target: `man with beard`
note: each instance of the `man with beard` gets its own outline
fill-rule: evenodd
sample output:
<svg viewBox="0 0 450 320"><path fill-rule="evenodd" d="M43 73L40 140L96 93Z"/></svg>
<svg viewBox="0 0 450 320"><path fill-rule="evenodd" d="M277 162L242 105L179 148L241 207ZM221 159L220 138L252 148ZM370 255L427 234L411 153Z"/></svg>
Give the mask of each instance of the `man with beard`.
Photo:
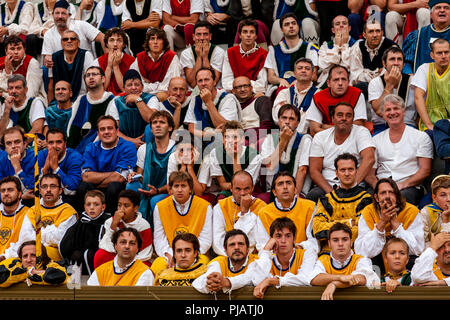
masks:
<svg viewBox="0 0 450 320"><path fill-rule="evenodd" d="M67 147L67 138L65 132L56 128L50 128L46 134L46 142L47 148L39 152L38 157L38 162L42 175L49 173L54 173L59 175L64 189L62 196L63 202L68 202L74 205L72 199L81 180L81 167L83 160L82 156L79 153L72 149Z"/></svg>
<svg viewBox="0 0 450 320"><path fill-rule="evenodd" d="M232 229L226 233L224 240L224 245L226 256L220 256L211 261L208 265L207 271L193 282L193 287L202 293L215 293L221 291L225 293L231 293L232 290L236 290L240 288L251 284L252 276L255 266L254 262L258 257L253 254L249 254L249 241L247 235L242 230L236 229Z"/></svg>
<svg viewBox="0 0 450 320"><path fill-rule="evenodd" d="M90 66L84 75L84 79L87 90L87 93L79 97L74 103L72 107L72 113L67 128L68 146L75 149L81 154L83 154L87 144L94 141L97 136L96 124L99 117L106 114L106 110L112 105L114 104L114 96L112 93L105 91L104 86L106 79L103 70L99 67Z"/></svg>
<svg viewBox="0 0 450 320"><path fill-rule="evenodd" d="M22 186L20 181L17 177L9 176L0 180L0 190L1 200L0 209L2 217L0 223L0 261L16 256L19 247L21 243L19 243L21 227L29 208L23 205L21 201L22 193Z"/></svg>
<svg viewBox="0 0 450 320"><path fill-rule="evenodd" d="M68 123L71 117L72 113L72 103L71 99L72 95L72 91L70 83L63 80L59 80L55 85L54 89L54 93L55 101L46 108L45 113L46 122L48 128L57 128L67 132Z"/></svg>
<svg viewBox="0 0 450 320"><path fill-rule="evenodd" d="M215 253L219 255L226 255L223 245L226 232L235 229L239 229L245 232L249 239L249 248L250 252L257 250L259 251L267 240L264 236L265 233L258 232L264 227L258 221L257 216L266 203L260 199L253 197L252 193L254 189L253 178L247 171L242 170L236 172L231 179L231 196L218 201L218 204L214 206L213 213L213 248Z"/></svg>
<svg viewBox="0 0 450 320"><path fill-rule="evenodd" d="M20 74L13 74L8 78L7 85L8 96L0 107L2 115L0 119L0 136L2 136L6 128L18 125L22 127L26 133L34 134L35 133L42 133L45 120L45 103L40 97L27 97L27 82L24 76Z"/></svg>

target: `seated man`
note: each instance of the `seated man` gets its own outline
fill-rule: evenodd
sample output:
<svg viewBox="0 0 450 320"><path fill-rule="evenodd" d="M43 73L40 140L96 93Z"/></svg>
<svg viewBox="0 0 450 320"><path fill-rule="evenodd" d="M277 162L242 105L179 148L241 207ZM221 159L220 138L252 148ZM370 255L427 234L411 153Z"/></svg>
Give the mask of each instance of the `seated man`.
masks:
<svg viewBox="0 0 450 320"><path fill-rule="evenodd" d="M142 51L142 48L145 43L146 34L149 28L157 28L160 26L162 17L162 5L160 0L138 0L133 2L129 1L122 1L123 13L119 18L119 25L116 25L126 32L130 40L130 50L132 55L135 56Z"/></svg>
<svg viewBox="0 0 450 320"><path fill-rule="evenodd" d="M4 97L7 90L7 79L13 74L22 74L26 79L28 84L27 97L34 97L38 96L46 100L46 93L45 91L42 77L43 73L39 63L36 59L31 56L26 54L25 43L18 35L11 35L4 40L5 56L0 58L0 91Z"/></svg>
<svg viewBox="0 0 450 320"><path fill-rule="evenodd" d="M365 99L360 89L354 87L349 85L349 71L344 67L337 65L331 67L327 81L328 88L322 90L315 93L311 104L306 113L306 120L309 121L310 134L313 136L317 133L332 127L334 122L332 121L329 110L331 105L332 106L344 101L350 104L354 111L354 116L353 123L359 125L364 125L367 118L367 112Z"/></svg>
<svg viewBox="0 0 450 320"><path fill-rule="evenodd" d="M196 72L202 67L211 68L214 70L216 79L220 79L222 70L224 51L222 48L211 43L212 37L212 28L211 24L205 21L200 21L195 24L193 31L193 45L183 50L180 57L180 62L185 74L187 83L189 84L190 88L195 88L197 84L195 78Z"/></svg>
<svg viewBox="0 0 450 320"><path fill-rule="evenodd" d="M271 115L272 109L272 103L269 97L262 95L256 95L253 91L250 79L245 76L241 76L234 79L232 92L238 100L240 104L242 118L241 123L243 130L251 134L256 133L256 138L258 143L264 139L264 134L262 130L267 131L273 127L273 123Z"/></svg>
<svg viewBox="0 0 450 320"><path fill-rule="evenodd" d="M296 182L293 176L286 171L281 171L274 177L271 190L275 197L274 201L269 204L260 210L258 217L264 227L268 240L270 233L270 227L274 220L281 217L288 217L294 222L296 229L295 246L300 245L305 249L310 249L317 250L317 241L313 238L311 230L311 220L314 214L315 207L315 203L309 200L303 199L298 196L298 191L296 187Z"/></svg>
<svg viewBox="0 0 450 320"><path fill-rule="evenodd" d="M383 255L386 262L386 265L389 272L386 272L381 278L381 285L385 286L387 293L392 293L397 286L408 286L413 285L411 278L411 272L407 268L407 264L409 260L409 247L406 241L400 238L394 238L388 239L383 250Z"/></svg>
<svg viewBox="0 0 450 320"><path fill-rule="evenodd" d="M433 179L432 184L431 182L432 203L422 208L420 212L424 226L425 248L428 248L432 235L435 235L442 231L443 228L446 228L449 222L450 208L450 175L440 175Z"/></svg>
<svg viewBox="0 0 450 320"><path fill-rule="evenodd" d="M14 126L18 125L22 127L26 133L34 134L35 133L42 133L45 120L45 110L46 104L40 97L28 97L27 94L28 89L25 77L20 74L13 74L7 79L8 95L0 107L0 111L2 115L0 119L0 136L3 136L5 129Z"/></svg>
<svg viewBox="0 0 450 320"><path fill-rule="evenodd" d="M55 25L52 12L53 12L57 0L45 0L38 3L34 3L37 16L41 23L37 30L37 34L40 40L40 44L37 49L40 54L42 47L43 38L46 32ZM69 3L68 10L73 18L76 14L76 5Z"/></svg>
<svg viewBox="0 0 450 320"><path fill-rule="evenodd" d="M224 56L222 71L222 78L221 78L223 89L231 91L233 87L232 85L234 78L241 76L245 76L250 79L255 92L265 94L267 85L267 71L264 65L268 52L257 45L256 40L258 32L258 25L256 21L252 20L244 20L239 25L239 32L241 39L241 41L239 45L228 48Z"/></svg>
<svg viewBox="0 0 450 320"><path fill-rule="evenodd" d="M113 1L97 2L96 11L97 19L96 24L97 22L97 27L100 31L104 32L110 29L116 28L120 28L123 17L124 8L127 2L123 0Z"/></svg>
<svg viewBox="0 0 450 320"><path fill-rule="evenodd" d="M374 128L374 135L388 128L386 122L383 118L383 113L380 107L384 97L389 94L394 94L400 96L406 103L405 124L415 127L416 125L416 108L414 102L414 90L410 88L410 83L412 76L402 73L404 62L404 55L402 50L398 46L393 46L385 50L382 59L384 69L382 74L374 78L369 82L368 91L368 101L371 106L371 118Z"/></svg>
<svg viewBox="0 0 450 320"><path fill-rule="evenodd" d="M300 112L300 123L297 129L299 133L304 134L308 133L309 125L308 121L306 119L306 113L312 102L313 97L317 89L313 82L313 76L314 66L311 60L304 58L300 58L295 61L293 68L293 74L295 81L287 88L280 90L274 101L272 111L273 122L278 123L278 113L281 107L286 104L294 105Z"/></svg>
<svg viewBox="0 0 450 320"><path fill-rule="evenodd" d="M115 212L117 207L117 196L125 187L128 174L132 171L136 164L137 159L135 146L130 142L118 137L118 128L116 120L109 116L101 116L97 122L99 141L93 142L88 145L83 155L84 161L82 168L82 181L78 186L76 194L77 202L80 207L78 211L82 213L82 205L85 193L89 190L96 189L100 189L105 193L106 199L106 212Z"/></svg>
<svg viewBox="0 0 450 320"><path fill-rule="evenodd" d="M154 111L150 106L152 104L158 104L159 102L157 97L143 91L144 87L141 77L137 71L133 69L126 71L123 77L124 89L124 95L119 96L114 99L114 104L109 106L105 114L112 116L119 123L119 137L131 142L135 145L137 150L144 143L143 139L145 128L149 122L150 118Z"/></svg>
<svg viewBox="0 0 450 320"><path fill-rule="evenodd" d="M356 179L358 164L357 159L353 154L345 153L338 156L335 160L336 175L339 180L339 185L331 192L319 198L313 220L313 232L315 237L319 240L321 247L321 252L326 252L330 250L327 246L328 234L330 228L334 223L339 222L347 225L351 228L353 237L351 241L355 241L358 234L358 221L362 210L368 205L372 203L372 196L356 183Z"/></svg>
<svg viewBox="0 0 450 320"><path fill-rule="evenodd" d="M68 124L72 114L72 106L73 104L71 100L72 95L72 91L70 83L66 81L62 80L55 83L54 90L54 100L45 110L45 119L48 128L57 128L67 132Z"/></svg>
<svg viewBox="0 0 450 320"><path fill-rule="evenodd" d="M169 157L174 150L175 141L170 138L173 131L174 125L173 119L167 111L155 111L150 118L150 125L153 136L148 139L146 143L140 146L137 152L136 171L129 174L127 188L141 193L140 211L145 219L152 224L153 220L152 213L157 202L167 197L168 193L167 178L167 170Z"/></svg>
<svg viewBox="0 0 450 320"><path fill-rule="evenodd" d="M175 130L184 125L184 122L190 101L191 96L187 96L188 89L188 85L186 81L183 77L173 77L169 82L167 93L168 97L163 101L159 102L159 100L157 105L153 104L152 103L151 108L159 110L164 110L168 112L172 115L175 125Z"/></svg>
<svg viewBox="0 0 450 320"><path fill-rule="evenodd" d="M262 209L267 204L260 199L253 197L252 193L254 189L253 176L246 171L242 170L235 172L231 180L231 194L229 197L219 200L213 209L213 246L214 252L218 255L226 255L225 250L223 246L223 242L226 232L235 229L239 229L245 232L249 239L249 248L250 252L256 251L260 251L267 240L265 237L265 232L259 232L264 228L257 217Z"/></svg>
<svg viewBox="0 0 450 320"><path fill-rule="evenodd" d="M63 261L57 262L52 261L49 257L42 255L37 258L36 243L35 239L23 243L17 250L17 258L8 259L1 263L0 274L1 281L0 287L8 287L16 283L26 282L29 287L34 284L39 285L61 285L67 283L70 279Z"/></svg>
<svg viewBox="0 0 450 320"><path fill-rule="evenodd" d="M345 102L341 102L334 106L330 106L330 113L332 121L335 125L330 128L320 132L315 135L311 144L309 164L310 175L312 180L316 186L309 191L306 198L316 201L322 195L332 192L334 184L338 183L334 166L334 161L338 155L347 152L353 154L357 157L359 165L356 178L356 184L360 184L364 181L368 181L369 173L375 162L375 145L372 140L370 133L365 127L353 124L354 114L354 110L351 105Z"/></svg>
<svg viewBox="0 0 450 320"><path fill-rule="evenodd" d="M62 35L61 42L62 50L55 51L52 55L53 67L49 69L48 100L50 104L54 99L54 84L62 80L69 82L72 87L72 93L71 102L75 101L79 96L86 93L86 87L83 81L83 76L91 65L94 59L90 52L79 47L80 41L77 33L71 30L65 30Z"/></svg>
<svg viewBox="0 0 450 320"><path fill-rule="evenodd" d="M195 279L192 285L198 291L205 294L214 293L221 291L227 293L252 284L252 278L255 268L254 262L258 257L254 254L249 254L249 241L247 235L242 231L238 229L234 229L227 232L224 239L224 245L226 256L218 256L209 263L206 273Z"/></svg>
<svg viewBox="0 0 450 320"><path fill-rule="evenodd" d="M198 22L200 17L204 12L204 6L203 1L189 1L185 3L181 2L176 2L168 0L162 0L162 21L164 26L163 28L167 35L171 50L175 50L175 48L184 48L193 45L193 33L194 25Z"/></svg>
<svg viewBox="0 0 450 320"><path fill-rule="evenodd" d="M446 228L436 235L431 237L430 246L417 258L411 271L411 277L413 282L418 285L425 286L449 286L450 276L449 278L450 270L450 262L448 258L448 253L450 249L450 233L448 228Z"/></svg>
<svg viewBox="0 0 450 320"><path fill-rule="evenodd" d="M333 18L332 23L331 31L334 36L331 41L325 41L320 47L318 54L318 65L321 71L320 75L317 81L317 87L322 88L326 87L326 82L330 70L333 65L341 65L350 70L351 48L357 41L351 37L350 32L351 28L347 17L343 15L339 15Z"/></svg>
<svg viewBox="0 0 450 320"><path fill-rule="evenodd" d="M29 208L23 205L21 200L22 194L22 185L20 180L16 177L12 176L8 176L0 180L0 194L1 200L0 209L2 216L0 223L0 229L2 232L0 246L0 261L16 256L16 253L21 243L19 241L22 224L27 214Z"/></svg>
<svg viewBox="0 0 450 320"><path fill-rule="evenodd" d="M46 142L47 148L38 152L38 164L42 175L49 173L54 173L60 176L64 191L62 195L63 201L75 206L73 197L81 180L81 169L83 161L83 157L76 151L67 147L67 138L65 132L56 128L50 128L46 134Z"/></svg>
<svg viewBox="0 0 450 320"><path fill-rule="evenodd" d="M333 296L336 288L345 288L353 286L366 286L370 288L380 284L380 280L376 273L372 270L372 264L369 258L353 253L352 248L352 232L349 226L338 222L331 227L328 234L328 244L331 249L330 254L325 254L320 256L317 261L313 271L310 275L310 285L315 286L324 286L326 287L322 295L322 300L333 300Z"/></svg>
<svg viewBox="0 0 450 320"><path fill-rule="evenodd" d="M436 152L436 155L445 161L445 165L444 172L446 174L450 174L450 119L442 119L437 121L433 127L433 140Z"/></svg>
<svg viewBox="0 0 450 320"><path fill-rule="evenodd" d="M125 73L130 67L135 60L135 58L124 51L128 46L128 37L124 30L116 27L106 31L104 39L105 45L108 49L108 51L96 59L92 64L94 66L99 66L105 73L105 90L110 92L117 96L121 94L124 90L124 84L123 77Z"/></svg>
<svg viewBox="0 0 450 320"><path fill-rule="evenodd" d="M167 98L167 90L170 79L181 75L181 66L178 57L174 51L170 50L166 34L163 30L155 28L150 28L147 32L144 44L143 50L136 54L136 59L129 68L138 71L142 78L143 79L144 87L143 91L149 93L157 95L159 100L162 101Z"/></svg>
<svg viewBox="0 0 450 320"><path fill-rule="evenodd" d="M59 248L63 258L71 262L72 265L78 265L81 269L81 273L85 275L91 275L94 270L94 258L95 254L99 248L99 244L104 228L105 221L111 217L111 214L105 212L105 196L100 190L91 190L86 193L84 201L84 209L76 223L67 230L61 240Z"/></svg>
<svg viewBox="0 0 450 320"><path fill-rule="evenodd" d="M87 285L92 286L151 286L154 282L154 275L145 263L138 259L137 255L141 248L143 242L139 232L135 229L131 227L124 227L113 232L112 241L116 255L113 260L107 262L96 268L87 281Z"/></svg>
<svg viewBox="0 0 450 320"><path fill-rule="evenodd" d="M77 11L73 19L85 21L91 24L95 27L97 26L97 8L98 2L94 0L81 0L81 1L78 6Z"/></svg>
<svg viewBox="0 0 450 320"><path fill-rule="evenodd" d="M368 93L367 90L368 83L374 78L380 75L383 69L382 58L384 51L395 44L393 41L383 36L383 32L381 24L375 20L368 20L364 27L363 35L364 39L360 39L352 48L350 63L350 83L355 86L361 89L366 97Z"/></svg>
<svg viewBox="0 0 450 320"><path fill-rule="evenodd" d="M402 98L392 94L384 97L380 108L383 114L383 117L389 128L375 136L373 139L376 149L375 153L377 161L371 171L369 180L373 188L378 178L379 179L388 177L393 179L396 183L406 201L417 206L425 193L425 189L423 185L424 181L430 174L433 155L433 144L429 136L425 133L405 124L404 120L405 112L405 104Z"/></svg>
<svg viewBox="0 0 450 320"><path fill-rule="evenodd" d="M261 152L262 164L265 165L266 173L266 188L269 189L272 184L274 175L278 172L284 171L288 171L291 175L295 177L298 192L304 194L308 192L310 185L310 179L308 175L310 145L312 140L310 134L300 134L298 128L301 121L300 111L293 105L289 104L285 104L279 109L277 117L279 119L277 123L280 129L279 133L272 131L271 135L267 135L261 147Z"/></svg>
<svg viewBox="0 0 450 320"><path fill-rule="evenodd" d="M83 154L88 144L97 138L96 124L100 116L105 115L107 110L110 105L114 104L114 95L104 89L104 84L106 80L103 70L99 67L91 66L86 71L84 75L84 79L87 91L86 94L79 96L72 106L72 114L67 126L68 146L76 150L81 154Z"/></svg>
<svg viewBox="0 0 450 320"><path fill-rule="evenodd" d="M210 68L202 68L197 71L196 81L201 94L191 98L184 122L187 123L189 132L195 136L203 139L203 141L209 139L216 134L215 129L222 125L227 121L234 120L241 121L241 110L238 102L235 96L226 92L225 90L216 88L215 72Z"/></svg>
<svg viewBox="0 0 450 320"><path fill-rule="evenodd" d="M448 0L433 0L429 2L430 12L431 24L425 26L418 30L411 31L404 40L402 48L405 54L405 66L403 72L407 74L414 74L422 64L432 62L433 58L430 56L431 48L431 43L436 39L441 38L450 41L450 29L448 28L450 24L450 4Z"/></svg>
<svg viewBox="0 0 450 320"><path fill-rule="evenodd" d="M273 286L278 289L284 286L309 286L310 280L310 274L313 270L317 259L317 255L315 251L302 249L295 246L296 227L292 220L286 217L282 217L274 220L270 228L270 238L263 250L259 252L259 259L255 261L256 269L252 281L255 286L253 293L255 297L262 299L266 290L269 286Z"/></svg>
<svg viewBox="0 0 450 320"><path fill-rule="evenodd" d="M387 7L388 11L385 18L386 37L392 40L401 46L404 40L410 32L426 26L430 24L430 10L427 3L418 1L405 2L398 0L387 0Z"/></svg>
<svg viewBox="0 0 450 320"><path fill-rule="evenodd" d="M62 201L61 197L63 190L60 176L53 173L48 173L40 178L39 190L41 199L39 207L33 206L28 212L28 217L34 227L24 231L30 235L36 234L35 241L40 241L45 248L49 258L55 261L60 261L62 258L59 249L59 244L65 233L77 220L77 211L70 205Z"/></svg>
<svg viewBox="0 0 450 320"><path fill-rule="evenodd" d="M113 260L116 254L115 245L114 241L112 241L112 236L117 230L125 228L133 228L138 232L142 241L136 256L136 258L143 262L149 267L151 264L151 259L153 252L153 245L152 247L153 238L150 225L142 216L139 210L140 195L136 192L131 190L122 190L118 196L117 210L113 213L111 217L106 220L103 226L102 237L98 245L99 249L95 252L94 261L94 269L109 261Z"/></svg>
<svg viewBox="0 0 450 320"><path fill-rule="evenodd" d="M410 84L414 89L414 100L419 118L419 129L423 131L427 130L433 130L435 122L441 119L450 119L450 98L448 94L448 84L450 80L449 74L450 62L450 44L449 40L441 39L437 39L431 45L431 50L430 54L434 62L426 63L422 64L417 70Z"/></svg>
<svg viewBox="0 0 450 320"><path fill-rule="evenodd" d="M295 67L295 62L301 58L307 58L313 63L314 79L317 79L318 63L318 47L313 43L304 41L300 38L299 31L300 29L296 15L293 13L287 13L281 17L279 21L283 35L284 35L283 40L277 44L269 47L269 51L264 66L267 70L267 77L268 81L274 88L278 87L288 88L294 82L295 78L293 74Z"/></svg>
<svg viewBox="0 0 450 320"><path fill-rule="evenodd" d="M195 235L191 233L178 233L172 241L172 249L174 254L173 258L174 262L174 266L170 268L163 270L155 276L155 286L192 286L192 282L201 275L207 271L207 265L199 260L200 243Z"/></svg>
<svg viewBox="0 0 450 320"><path fill-rule="evenodd" d="M210 152L210 173L212 177L216 179L221 189L219 198L224 198L231 195L231 180L234 174L238 171L244 170L249 173L253 178L253 183L256 184L259 180L261 164L261 157L254 148L244 145L245 136L242 127L238 121L227 121L222 128L222 140L220 144L218 141L216 147Z"/></svg>
<svg viewBox="0 0 450 320"><path fill-rule="evenodd" d="M21 189L23 194L22 199L33 199L34 197L33 193L34 189L34 162L35 162L33 149L29 148L27 149L26 139L22 127L17 126L6 129L1 139L2 144L5 146L5 150L0 150L0 163L2 164L0 167L0 180L8 176L15 176L19 178L22 186Z"/></svg>
<svg viewBox="0 0 450 320"><path fill-rule="evenodd" d="M385 267L380 254L385 244L388 237L393 236L404 239L407 242L410 249L410 261L408 267L414 263L414 256L420 255L424 249L424 226L418 208L411 204L407 203L401 194L395 182L389 178L379 179L374 189L373 199L373 203L365 207L362 212L358 224L358 236L354 244L355 253L373 259L374 264L379 266L383 275Z"/></svg>
<svg viewBox="0 0 450 320"><path fill-rule="evenodd" d="M154 241L155 251L158 257L153 263L151 268L155 275L168 267L170 268L174 266L174 252L170 245L177 234L186 232L194 234L198 239L200 245L199 254L200 252L199 260L205 263L209 260L206 256L212 244L213 233L212 224L212 219L213 215L212 208L209 202L192 194L193 190L193 182L191 177L185 172L176 171L171 174L169 178L169 187L171 195L165 199L157 203L153 213L154 229Z"/></svg>

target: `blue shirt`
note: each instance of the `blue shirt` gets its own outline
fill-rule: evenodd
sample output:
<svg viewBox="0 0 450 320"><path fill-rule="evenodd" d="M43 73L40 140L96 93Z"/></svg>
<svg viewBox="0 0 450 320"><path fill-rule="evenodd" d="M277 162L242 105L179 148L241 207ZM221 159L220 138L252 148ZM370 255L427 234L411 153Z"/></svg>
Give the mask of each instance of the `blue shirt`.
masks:
<svg viewBox="0 0 450 320"><path fill-rule="evenodd" d="M35 162L34 151L32 148L28 148L25 152L25 156L20 163L22 170L18 175L18 177L22 182L23 185L29 190L34 190L34 166ZM15 171L9 159L6 151L0 149L0 179L9 176L15 176Z"/></svg>

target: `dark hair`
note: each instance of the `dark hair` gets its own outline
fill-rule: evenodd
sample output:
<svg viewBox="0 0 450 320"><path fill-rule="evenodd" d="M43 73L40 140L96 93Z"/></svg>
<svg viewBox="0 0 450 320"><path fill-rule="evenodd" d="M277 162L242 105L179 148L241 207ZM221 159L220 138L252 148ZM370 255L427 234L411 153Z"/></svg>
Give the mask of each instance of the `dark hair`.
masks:
<svg viewBox="0 0 450 320"><path fill-rule="evenodd" d="M100 122L104 120L111 120L115 123L114 124L115 129L118 129L118 125L116 119L110 115L103 115L101 116L97 119L96 126L98 130L99 124Z"/></svg>
<svg viewBox="0 0 450 320"><path fill-rule="evenodd" d="M0 186L6 183L12 182L15 183L17 191L21 192L22 190L22 185L21 181L18 177L14 176L6 176L0 180Z"/></svg>
<svg viewBox="0 0 450 320"><path fill-rule="evenodd" d="M350 73L349 75L349 70L344 66L338 64L334 64L330 69L329 71L327 80L330 80L332 74L335 69L339 69L340 68L345 70L347 74L347 78L349 79Z"/></svg>
<svg viewBox="0 0 450 320"><path fill-rule="evenodd" d="M7 80L7 85L8 85L15 82L20 81L22 82L23 87L27 87L27 82L25 77L21 74L13 74L9 76Z"/></svg>
<svg viewBox="0 0 450 320"><path fill-rule="evenodd" d="M149 51L150 53L149 41L152 36L156 36L158 39L162 39L163 41L163 52L170 50L170 47L166 32L163 29L151 27L152 28L149 28L146 34L145 39L143 46L144 51L148 53Z"/></svg>
<svg viewBox="0 0 450 320"><path fill-rule="evenodd" d="M333 105L329 106L329 110L328 110L330 118L333 118L335 114L335 111L337 107L342 105L347 106L351 108L353 112L353 116L354 114L354 110L353 106L349 103L345 101L340 101L342 102L339 102L335 105Z"/></svg>
<svg viewBox="0 0 450 320"><path fill-rule="evenodd" d="M209 33L212 33L212 26L209 22L205 21L203 21L199 20L194 26L193 33L195 33L196 29L200 27L206 27L209 31Z"/></svg>
<svg viewBox="0 0 450 320"><path fill-rule="evenodd" d="M102 69L98 66L92 66L91 64L91 66L87 68L83 76L84 80L86 78L86 74L87 74L89 70L94 69L98 70L101 76L105 77L105 73L103 69Z"/></svg>
<svg viewBox="0 0 450 320"><path fill-rule="evenodd" d="M311 65L311 68L314 69L314 65L311 59L305 57L301 57L297 59L294 63L294 68L295 68L297 64L301 62L305 62Z"/></svg>
<svg viewBox="0 0 450 320"><path fill-rule="evenodd" d="M240 34L244 26L253 26L255 29L256 35L258 32L258 26L259 28L257 21L253 19L245 19L240 22L238 28L238 33Z"/></svg>
<svg viewBox="0 0 450 320"><path fill-rule="evenodd" d="M39 186L41 185L44 179L55 179L59 182L58 183L59 188L60 188L64 187L62 185L61 178L58 174L52 173L46 173L40 178L39 182Z"/></svg>
<svg viewBox="0 0 450 320"><path fill-rule="evenodd" d="M194 188L193 180L192 178L187 172L183 171L174 171L169 175L169 179L168 184L170 188L172 187L175 182L183 182L183 181L187 182L192 192Z"/></svg>
<svg viewBox="0 0 450 320"><path fill-rule="evenodd" d="M127 232L131 232L135 237L138 243L138 250L140 251L143 242L142 238L140 234L135 228L129 227L126 227L119 229L114 232L111 237L111 240L114 246L117 244L118 239L122 233Z"/></svg>
<svg viewBox="0 0 450 320"><path fill-rule="evenodd" d="M182 240L191 243L193 246L194 251L197 251L197 258L200 251L200 244L198 238L194 234L190 233L178 233L174 238L172 242L172 249L174 253L175 251L176 242L179 240ZM175 256L174 259L175 261Z"/></svg>
<svg viewBox="0 0 450 320"><path fill-rule="evenodd" d="M298 108L292 104L291 104L285 103L287 104L282 105L278 111L278 120L284 112L288 110L292 110L295 114L298 121L300 121L301 117L301 116L300 112Z"/></svg>
<svg viewBox="0 0 450 320"><path fill-rule="evenodd" d="M292 233L295 240L297 229L294 223L290 218L286 217L281 217L276 219L275 219L270 226L270 237L273 237L275 231L280 230L280 232L283 228L287 228Z"/></svg>
<svg viewBox="0 0 450 320"><path fill-rule="evenodd" d="M328 232L328 241L331 237L331 234L336 231L343 231L349 234L350 238L352 238L352 232L351 228L347 225L343 223L339 222L335 222L330 228Z"/></svg>
<svg viewBox="0 0 450 320"><path fill-rule="evenodd" d="M358 159L352 154L347 152L342 154L341 154L336 157L334 161L334 166L337 171L338 167L338 162L341 160L352 160L354 163L356 169L358 166Z"/></svg>
<svg viewBox="0 0 450 320"><path fill-rule="evenodd" d="M396 45L392 45L392 46L386 49L383 53L382 57L382 61L385 63L387 62L387 58L389 53L401 53L404 60L404 54L402 50Z"/></svg>
<svg viewBox="0 0 450 320"><path fill-rule="evenodd" d="M118 198L118 199L122 198L126 198L130 200L133 204L135 206L139 206L141 200L140 195L137 191L131 190L123 190L119 193Z"/></svg>
<svg viewBox="0 0 450 320"><path fill-rule="evenodd" d="M23 47L26 48L26 45L24 40L18 36L16 35L12 35L8 37L7 37L4 42L4 47L6 52L8 45L12 44L15 45L22 44Z"/></svg>
<svg viewBox="0 0 450 320"><path fill-rule="evenodd" d="M1 144L5 146L5 136L8 134L15 132L19 132L22 138L22 141L25 142L26 140L25 133L24 129L20 126L17 125L6 129L4 132L2 137L1 138Z"/></svg>
<svg viewBox="0 0 450 320"><path fill-rule="evenodd" d="M227 249L229 237L230 238L234 236L241 235L244 237L247 247L249 247L249 240L247 234L243 231L239 229L234 229L227 231L224 238L224 248Z"/></svg>
<svg viewBox="0 0 450 320"><path fill-rule="evenodd" d="M41 245L41 255L38 257L36 257L36 265L40 264L42 265L42 269L46 269L46 267L51 261L47 254L47 250L46 250L45 246ZM19 258L22 260L22 252L24 247L31 245L37 246L35 240L30 240L22 243L18 249L17 253Z"/></svg>
<svg viewBox="0 0 450 320"><path fill-rule="evenodd" d="M228 120L230 121L226 121L221 130L223 136L225 136L226 131L229 130L238 130L242 136L244 134L242 124L241 126L241 122L234 120Z"/></svg>
<svg viewBox="0 0 450 320"><path fill-rule="evenodd" d="M66 132L62 130L59 128L53 127L55 128L49 128L46 134L46 140L48 140L49 133L50 134L61 134L63 137L64 142L67 142L67 136Z"/></svg>
<svg viewBox="0 0 450 320"><path fill-rule="evenodd" d="M91 190L87 191L84 197L84 202L86 202L87 197L98 197L101 201L102 204L105 204L106 202L104 193L102 191L95 189L93 190Z"/></svg>
<svg viewBox="0 0 450 320"><path fill-rule="evenodd" d="M109 39L112 35L116 34L122 37L124 45L124 47L123 49L128 46L128 37L124 30L118 27L114 27L112 28L107 30L104 35L104 44L106 48Z"/></svg>
<svg viewBox="0 0 450 320"><path fill-rule="evenodd" d="M158 110L154 112L153 113L149 120L150 127L153 120L157 118L162 117L166 118L169 126L170 127L173 129L169 132L172 133L175 129L175 124L172 116L168 111L164 110Z"/></svg>
<svg viewBox="0 0 450 320"><path fill-rule="evenodd" d="M279 25L281 29L282 28L284 20L288 18L294 18L298 25L298 19L296 15L292 12L289 12L280 17L279 21Z"/></svg>
<svg viewBox="0 0 450 320"><path fill-rule="evenodd" d="M200 68L196 71L195 78L197 81L197 76L200 71L204 71L206 70L210 72L212 76L212 78L215 82L216 78L216 75L213 69L209 67L202 67Z"/></svg>
<svg viewBox="0 0 450 320"><path fill-rule="evenodd" d="M286 177L284 176L290 177L293 181L295 187L296 185L296 179L287 171L280 171L274 176L271 187L271 190L275 190L276 182L276 180L280 177Z"/></svg>
<svg viewBox="0 0 450 320"><path fill-rule="evenodd" d="M396 183L393 179L389 178L383 178L378 180L375 186L373 194L373 201L376 209L379 211L381 210L379 203L375 200L375 195L378 194L379 188L379 186L383 183L388 183L392 188L394 192L396 198L396 202L400 212L401 211L402 211L406 205L406 203L405 199L402 195Z"/></svg>

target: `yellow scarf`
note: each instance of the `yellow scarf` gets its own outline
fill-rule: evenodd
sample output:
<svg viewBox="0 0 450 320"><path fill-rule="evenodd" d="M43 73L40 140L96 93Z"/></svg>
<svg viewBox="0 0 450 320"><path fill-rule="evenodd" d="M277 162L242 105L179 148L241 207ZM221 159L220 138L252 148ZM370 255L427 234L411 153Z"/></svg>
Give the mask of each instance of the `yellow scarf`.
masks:
<svg viewBox="0 0 450 320"><path fill-rule="evenodd" d="M233 271L230 269L229 262L229 258L226 256L219 256L212 260L211 261L210 263L214 261L218 262L220 266L222 274L225 277L234 277L241 274L245 273L249 265L257 259L258 259L258 256L254 254L249 254L248 256L248 260L245 266L244 266L239 270Z"/></svg>
<svg viewBox="0 0 450 320"><path fill-rule="evenodd" d="M133 264L124 272L120 274L116 274L114 270L113 260L110 261L99 266L96 270L97 275L100 286L134 286L137 282L141 275L147 270L150 268L140 260L135 260Z"/></svg>

